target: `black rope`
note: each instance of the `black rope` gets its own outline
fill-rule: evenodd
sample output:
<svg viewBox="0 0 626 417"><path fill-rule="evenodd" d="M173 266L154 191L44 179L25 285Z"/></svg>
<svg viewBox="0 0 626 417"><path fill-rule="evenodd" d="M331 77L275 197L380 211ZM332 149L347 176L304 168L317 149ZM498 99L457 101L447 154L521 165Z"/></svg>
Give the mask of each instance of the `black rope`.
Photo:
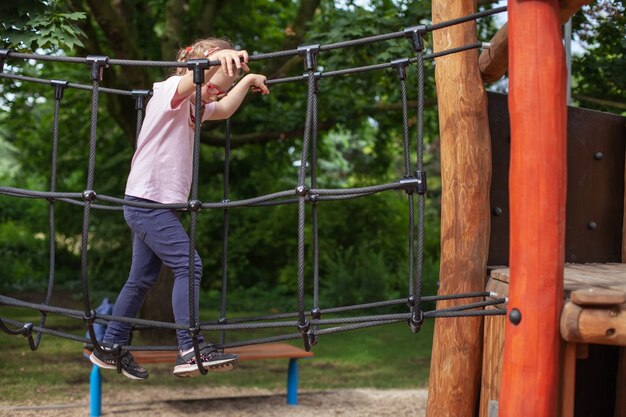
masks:
<svg viewBox="0 0 626 417"><path fill-rule="evenodd" d="M201 92L205 69L210 66L219 65L219 61L195 60L184 62L122 60L96 56L86 58L50 56L9 52L4 57L90 64L92 86L53 80L45 80L0 72L0 77L55 86L55 108L51 168L50 191L34 191L11 187L0 187L0 193L15 197L40 198L49 200L50 269L48 276L48 290L43 304L35 304L0 296L0 303L39 310L41 316L39 326L0 318L0 331L27 336L32 350L36 349L44 333L93 343L95 349L100 349L92 324L116 321L130 324L136 328L142 326L190 331L200 373L206 373L200 362L197 336L201 330L222 332L221 347L302 338L307 352L318 335L404 321L408 321L414 331L425 317L454 317L505 314L503 309L484 310L485 307L505 303L505 299L497 298L421 313L421 301L441 299L488 297L490 293L475 293L444 296L422 297L422 286L425 198L426 186L423 168L424 80L424 61L453 53L479 48L480 42L430 54L424 54L422 36L427 32L505 11L506 6L437 24L412 27L402 31L324 45L310 45L291 50L254 55L249 59L256 60L302 55L304 59L306 73L301 76L268 81L267 85L307 79L308 89L304 135L296 189L279 192L237 201L229 201L230 120L226 125L226 135L223 200L219 202L202 202L198 200L200 145L200 127L203 110ZM127 91L100 87L103 69L111 65L126 65L172 67L186 67L194 72L196 91L193 163L190 199L187 203L167 204L136 202L94 193L98 99L100 92L132 96L136 98L137 121L136 134L138 138L143 120L145 100L151 91ZM188 209L191 217L189 235L189 325L96 314L91 308L89 297L88 244L91 209L119 210L124 205L147 208ZM320 310L319 305L319 252L318 201L335 201L356 198L390 190L404 190L409 195L409 299L385 301ZM397 66L399 71L402 101L405 178L393 183L347 189L319 189L317 183L317 151L318 119L317 82L324 77L359 73ZM298 202L298 312L226 321L226 308L229 208L291 204ZM88 171L85 191L78 193L56 192L59 104L63 89L67 87L90 90L92 97ZM61 201L84 207L81 249L81 278L83 290L83 312L50 306L55 274L55 201ZM223 209L224 217L222 262L222 287L220 316L217 323L198 323L196 307L195 267L197 212L201 209ZM415 58L394 61L387 63L320 73L315 72L318 52L402 37L409 37L417 54ZM406 65L417 63L418 84L417 171L412 176L410 158ZM313 284L313 310L305 312L304 291L306 202L312 204ZM259 329L296 326L299 333L225 344L225 330ZM90 338L82 338L45 327L46 315L50 312L84 320ZM395 305L407 302L412 312L322 319L321 314L339 313L359 308L375 308ZM414 242L414 192L418 195L417 249ZM170 350L171 346L133 347L133 350ZM310 189L306 185L308 151L311 155ZM297 318L297 321L274 321L282 318ZM319 326L347 325L319 330ZM5 323L23 326L12 330ZM97 199L112 205L93 204ZM34 330L38 334L35 342L31 336Z"/></svg>

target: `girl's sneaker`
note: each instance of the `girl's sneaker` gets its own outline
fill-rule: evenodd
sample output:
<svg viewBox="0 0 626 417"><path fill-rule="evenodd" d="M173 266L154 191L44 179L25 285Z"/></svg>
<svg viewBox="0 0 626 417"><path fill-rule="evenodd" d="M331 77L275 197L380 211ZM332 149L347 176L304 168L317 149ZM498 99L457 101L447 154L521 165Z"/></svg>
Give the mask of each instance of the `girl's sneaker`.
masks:
<svg viewBox="0 0 626 417"><path fill-rule="evenodd" d="M130 352L126 350L122 352L120 359L121 362L122 374L131 379L145 379L149 377L147 370L142 367L135 361L133 356ZM105 352L108 350L104 348L104 353L97 350L93 351L89 358L92 363L104 369L117 369L116 360L112 354Z"/></svg>
<svg viewBox="0 0 626 417"><path fill-rule="evenodd" d="M202 343L199 345L200 351L200 356L202 360L202 366L210 371L217 372L225 372L233 370L238 365L239 357L234 354L225 354L216 349L213 345ZM176 363L173 374L178 377L194 377L200 375L196 360L195 353L192 349L192 351L182 356L178 354L176 359Z"/></svg>

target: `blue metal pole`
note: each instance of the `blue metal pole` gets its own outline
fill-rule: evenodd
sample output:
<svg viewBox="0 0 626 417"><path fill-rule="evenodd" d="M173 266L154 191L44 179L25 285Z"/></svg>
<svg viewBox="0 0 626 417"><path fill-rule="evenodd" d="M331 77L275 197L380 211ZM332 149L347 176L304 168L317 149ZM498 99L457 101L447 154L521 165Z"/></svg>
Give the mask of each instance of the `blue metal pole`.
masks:
<svg viewBox="0 0 626 417"><path fill-rule="evenodd" d="M97 417L101 416L101 378L100 369L97 365L93 365L92 370L90 376L90 417Z"/></svg>
<svg viewBox="0 0 626 417"><path fill-rule="evenodd" d="M291 358L289 362L288 372L287 387L287 405L297 405L298 399L298 381L299 377L298 372L298 364L297 359Z"/></svg>

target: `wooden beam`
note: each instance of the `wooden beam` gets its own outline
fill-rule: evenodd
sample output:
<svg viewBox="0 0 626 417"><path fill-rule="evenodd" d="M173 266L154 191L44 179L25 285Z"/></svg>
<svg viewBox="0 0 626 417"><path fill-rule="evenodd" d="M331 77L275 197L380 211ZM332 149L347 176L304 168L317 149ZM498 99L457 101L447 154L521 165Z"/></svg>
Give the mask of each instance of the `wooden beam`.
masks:
<svg viewBox="0 0 626 417"><path fill-rule="evenodd" d="M482 52L479 58L479 66L484 83L489 83L497 81L504 75L508 68L508 25L506 22L495 35L490 42L490 47ZM591 0L560 0L559 9L561 23L567 22L571 16L577 12L583 5L588 4Z"/></svg>
<svg viewBox="0 0 626 417"><path fill-rule="evenodd" d="M441 144L442 209L441 232L440 294L449 294L482 291L485 285L490 225L489 193L491 180L491 147L487 111L487 99L478 68L478 54L473 50L437 58L435 70ZM427 416L473 417L479 391L482 345L482 319L465 317L436 321L430 371ZM469 22L433 32L434 51L476 42L477 36L475 22ZM476 11L475 0L434 0L432 7L432 21L436 23L468 15ZM467 301L450 300L437 303L438 308L450 307Z"/></svg>
<svg viewBox="0 0 626 417"><path fill-rule="evenodd" d="M558 0L512 0L508 2L509 60L510 64L509 99L511 132L510 195L510 278L508 318L506 325L503 370L499 411L501 417L521 416L550 417L557 414L560 373L560 347L559 319L563 304L563 266L564 262L567 142L566 71Z"/></svg>
<svg viewBox="0 0 626 417"><path fill-rule="evenodd" d="M622 304L618 306L608 307L583 307L569 301L564 307L560 323L562 338L568 342L626 346L626 305Z"/></svg>

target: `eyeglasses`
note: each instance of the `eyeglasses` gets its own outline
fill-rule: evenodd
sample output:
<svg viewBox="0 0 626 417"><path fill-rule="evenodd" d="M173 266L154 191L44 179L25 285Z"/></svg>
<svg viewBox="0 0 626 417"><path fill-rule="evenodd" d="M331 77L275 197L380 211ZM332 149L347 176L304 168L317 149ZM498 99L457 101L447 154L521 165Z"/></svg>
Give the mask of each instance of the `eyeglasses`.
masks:
<svg viewBox="0 0 626 417"><path fill-rule="evenodd" d="M217 86L210 83L209 82L206 86L207 88L207 92L209 95L213 95L217 96L218 99L226 96L228 93L223 91Z"/></svg>

